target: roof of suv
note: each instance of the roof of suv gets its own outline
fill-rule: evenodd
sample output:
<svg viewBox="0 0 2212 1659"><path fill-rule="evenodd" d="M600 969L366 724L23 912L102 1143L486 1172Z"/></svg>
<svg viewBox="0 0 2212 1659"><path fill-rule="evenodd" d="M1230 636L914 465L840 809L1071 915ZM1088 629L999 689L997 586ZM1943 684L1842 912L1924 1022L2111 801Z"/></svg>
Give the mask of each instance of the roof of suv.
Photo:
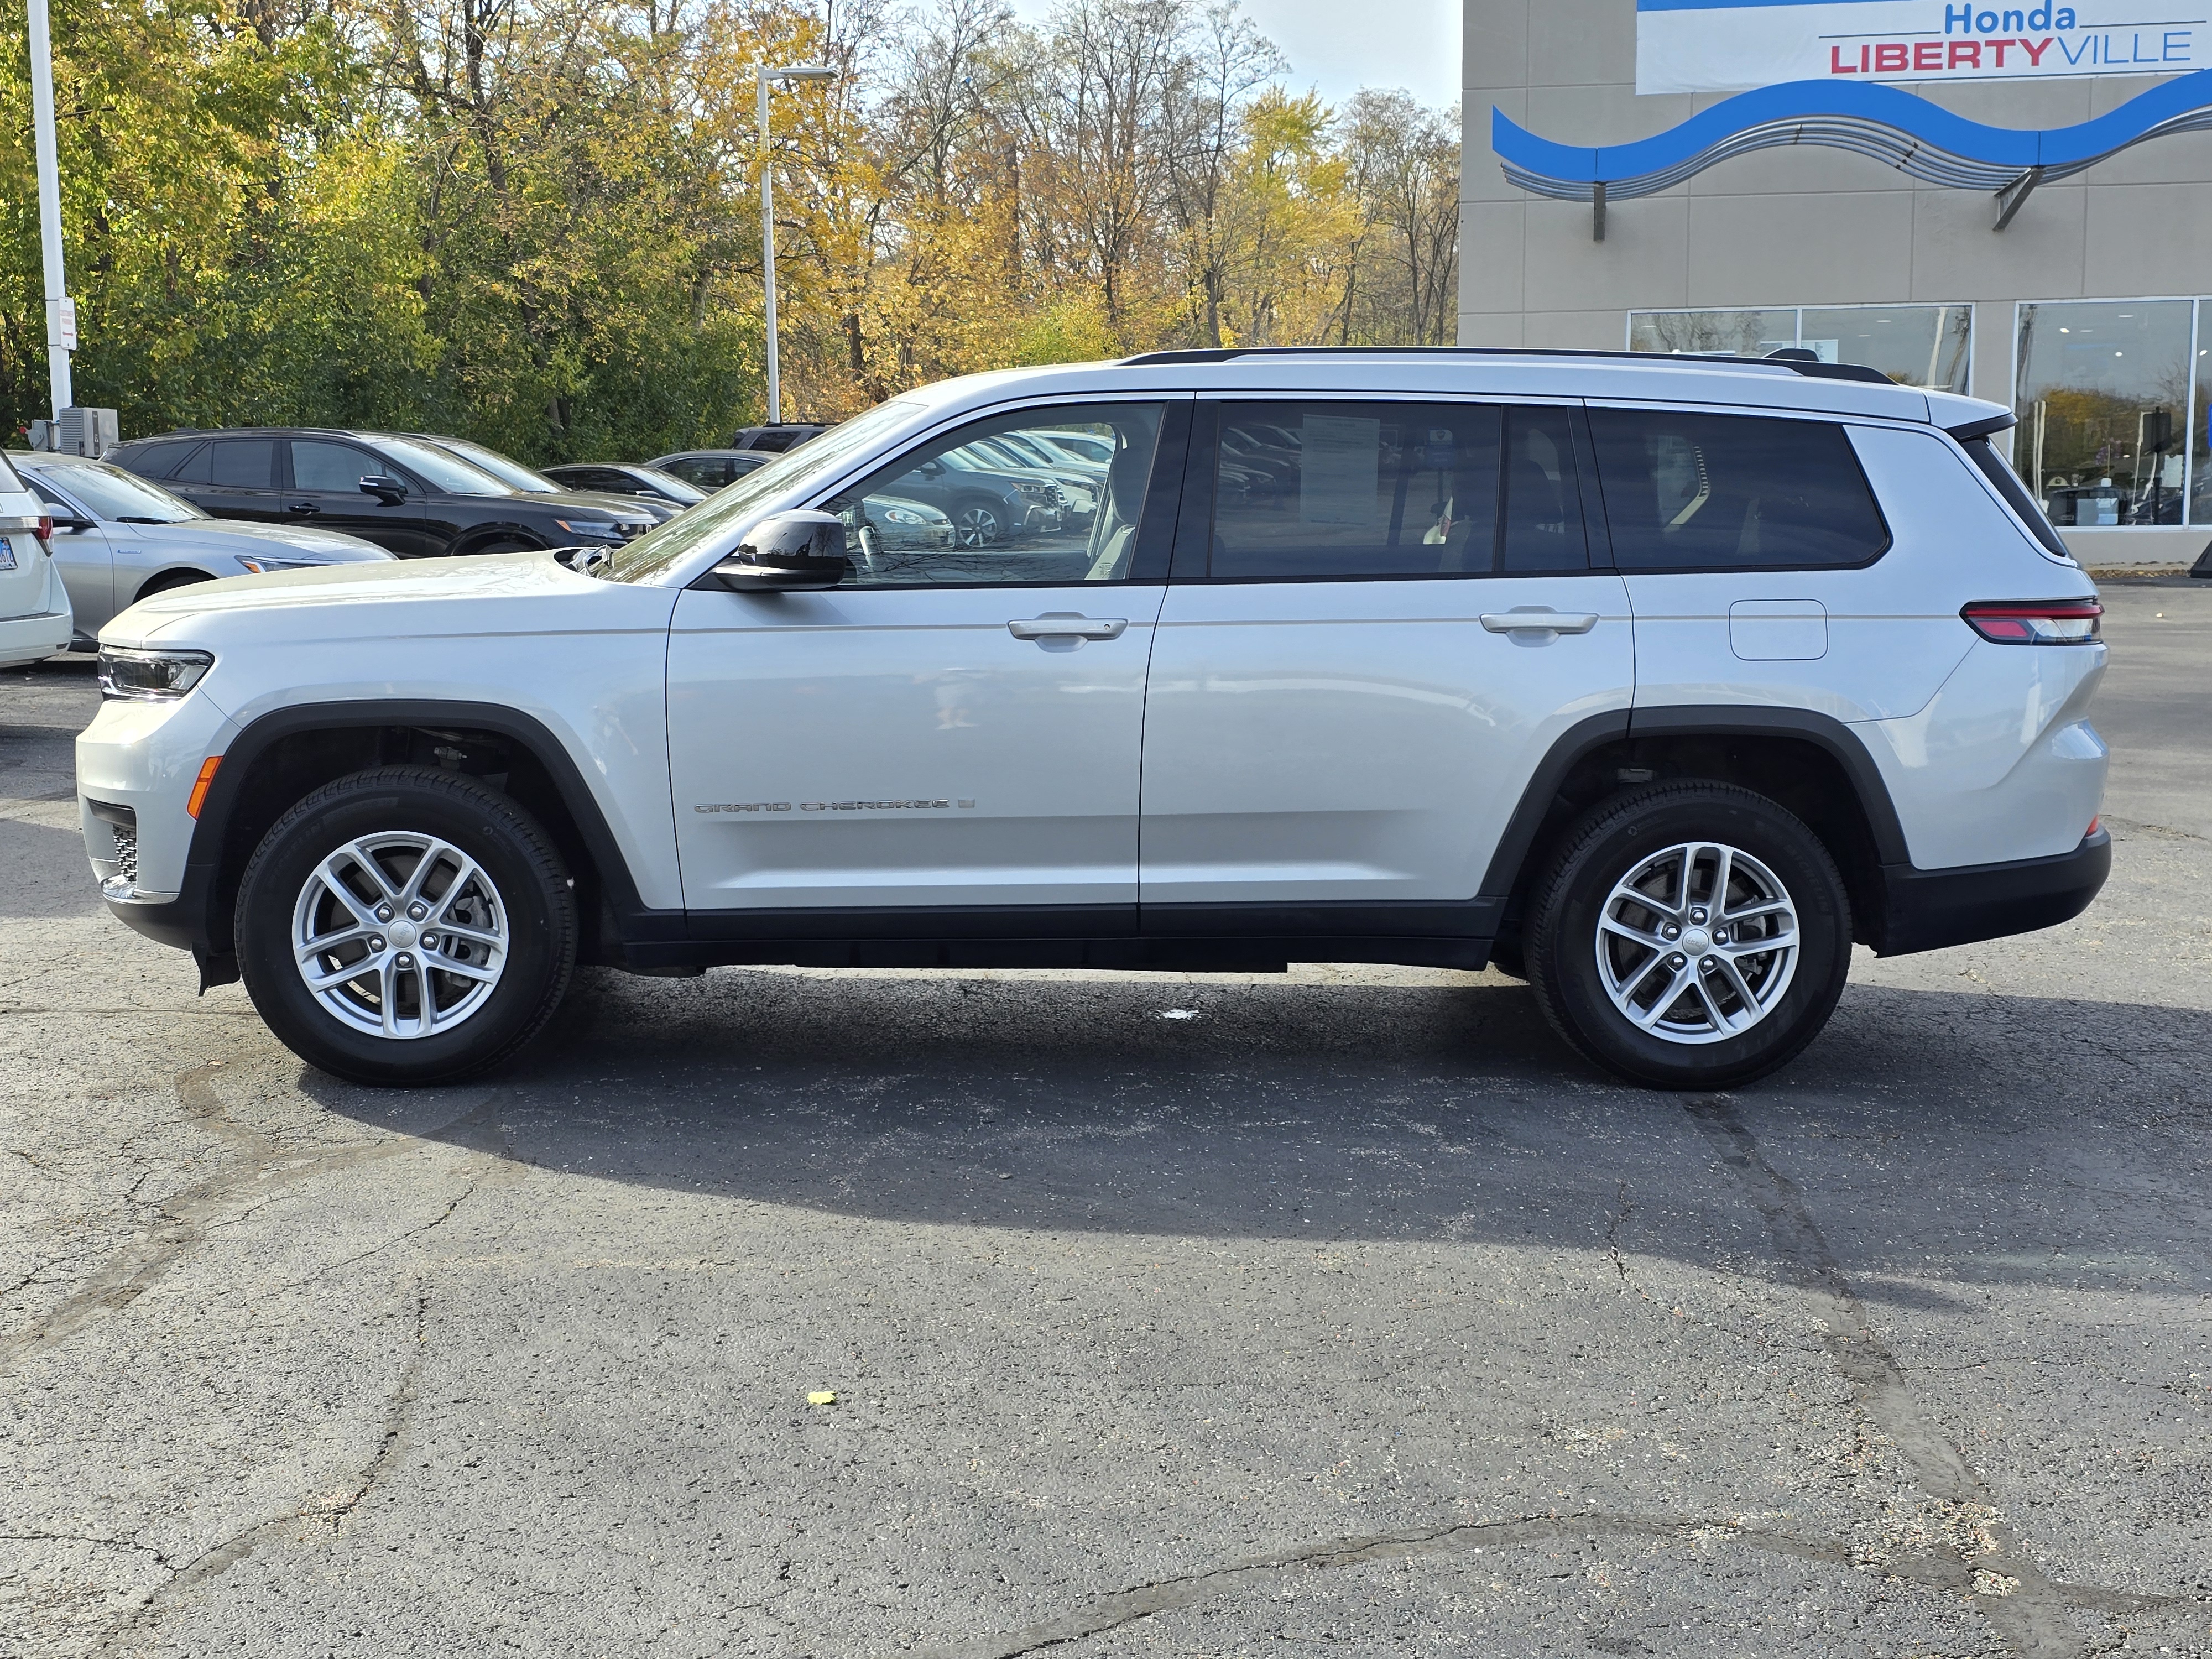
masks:
<svg viewBox="0 0 2212 1659"><path fill-rule="evenodd" d="M1989 430L2012 422L2003 404L1897 385L1870 367L1809 361L1522 348L1265 348L1147 353L1117 361L989 372L900 394L900 399L936 408L983 404L1010 396L1131 392L1146 389L1291 394L1304 392L1493 397L1564 397L1717 404L1878 417Z"/></svg>

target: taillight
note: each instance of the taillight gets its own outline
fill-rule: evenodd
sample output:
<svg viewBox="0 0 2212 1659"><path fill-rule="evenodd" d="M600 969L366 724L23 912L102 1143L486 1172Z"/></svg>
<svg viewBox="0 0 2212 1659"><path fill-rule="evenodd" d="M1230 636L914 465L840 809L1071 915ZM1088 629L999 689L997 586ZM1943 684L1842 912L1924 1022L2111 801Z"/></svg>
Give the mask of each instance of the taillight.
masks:
<svg viewBox="0 0 2212 1659"><path fill-rule="evenodd" d="M1984 639L1995 643L2033 645L2075 645L2097 641L2102 605L2094 598L2044 601L1987 601L1970 603L1962 609L1961 617Z"/></svg>
<svg viewBox="0 0 2212 1659"><path fill-rule="evenodd" d="M36 535L40 543L46 545L49 550L53 532L53 521L51 514L41 514L37 520Z"/></svg>

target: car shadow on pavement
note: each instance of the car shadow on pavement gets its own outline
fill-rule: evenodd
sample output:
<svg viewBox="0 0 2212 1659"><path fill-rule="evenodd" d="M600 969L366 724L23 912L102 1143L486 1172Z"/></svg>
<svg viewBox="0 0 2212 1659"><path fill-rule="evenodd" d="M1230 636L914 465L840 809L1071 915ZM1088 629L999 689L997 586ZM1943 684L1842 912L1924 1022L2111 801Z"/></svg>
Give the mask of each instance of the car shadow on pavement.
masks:
<svg viewBox="0 0 2212 1659"><path fill-rule="evenodd" d="M1074 1232L1626 1248L1702 1262L1768 1255L1694 1117L1711 1099L1629 1089L1591 1070L1552 1037L1527 990L1513 984L1222 983L789 975L737 970L668 985L589 975L545 1039L488 1084L413 1092L364 1090L307 1072L301 1086L335 1114L577 1176L878 1221ZM2147 1127L2204 1118L2212 1015L2201 1011L1856 986L1814 1048L1778 1076L1723 1100L1820 1200L1838 1238L1956 1237L1991 1274L2033 1278L2057 1238L2098 1232L2124 1164L2135 1206L2186 1200L2187 1170ZM1869 1283L1869 1297L1936 1311L1951 1295L1900 1269L1899 1284Z"/></svg>

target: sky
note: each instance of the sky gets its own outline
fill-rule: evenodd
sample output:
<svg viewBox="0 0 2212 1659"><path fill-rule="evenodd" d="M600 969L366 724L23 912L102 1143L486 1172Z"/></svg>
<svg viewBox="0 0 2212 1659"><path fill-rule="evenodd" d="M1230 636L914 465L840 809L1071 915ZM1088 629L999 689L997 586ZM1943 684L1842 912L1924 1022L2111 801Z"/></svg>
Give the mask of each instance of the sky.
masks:
<svg viewBox="0 0 2212 1659"><path fill-rule="evenodd" d="M1363 86L1405 88L1431 107L1445 108L1461 98L1460 5L1457 0L1244 0L1243 10L1291 62L1286 84L1296 92L1317 89L1330 104L1340 104ZM1051 9L1051 0L1012 0L1018 15L1040 21Z"/></svg>

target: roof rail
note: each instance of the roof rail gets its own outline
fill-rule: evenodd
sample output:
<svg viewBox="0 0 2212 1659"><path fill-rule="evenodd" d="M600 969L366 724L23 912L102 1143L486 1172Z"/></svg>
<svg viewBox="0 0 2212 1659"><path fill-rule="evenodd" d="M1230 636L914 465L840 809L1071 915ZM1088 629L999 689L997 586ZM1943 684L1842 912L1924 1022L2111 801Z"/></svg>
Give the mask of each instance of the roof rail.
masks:
<svg viewBox="0 0 2212 1659"><path fill-rule="evenodd" d="M1589 349L1406 346L1369 347L1271 346L1266 347L1176 349L1139 354L1120 360L1121 366L1221 363L1248 356L1306 356L1325 355L1557 358L1560 357L1654 363L1717 363L1741 369L1769 366L1807 377L1850 380L1889 386L1897 382L1869 366L1780 357L1747 358L1725 354L1659 353Z"/></svg>

